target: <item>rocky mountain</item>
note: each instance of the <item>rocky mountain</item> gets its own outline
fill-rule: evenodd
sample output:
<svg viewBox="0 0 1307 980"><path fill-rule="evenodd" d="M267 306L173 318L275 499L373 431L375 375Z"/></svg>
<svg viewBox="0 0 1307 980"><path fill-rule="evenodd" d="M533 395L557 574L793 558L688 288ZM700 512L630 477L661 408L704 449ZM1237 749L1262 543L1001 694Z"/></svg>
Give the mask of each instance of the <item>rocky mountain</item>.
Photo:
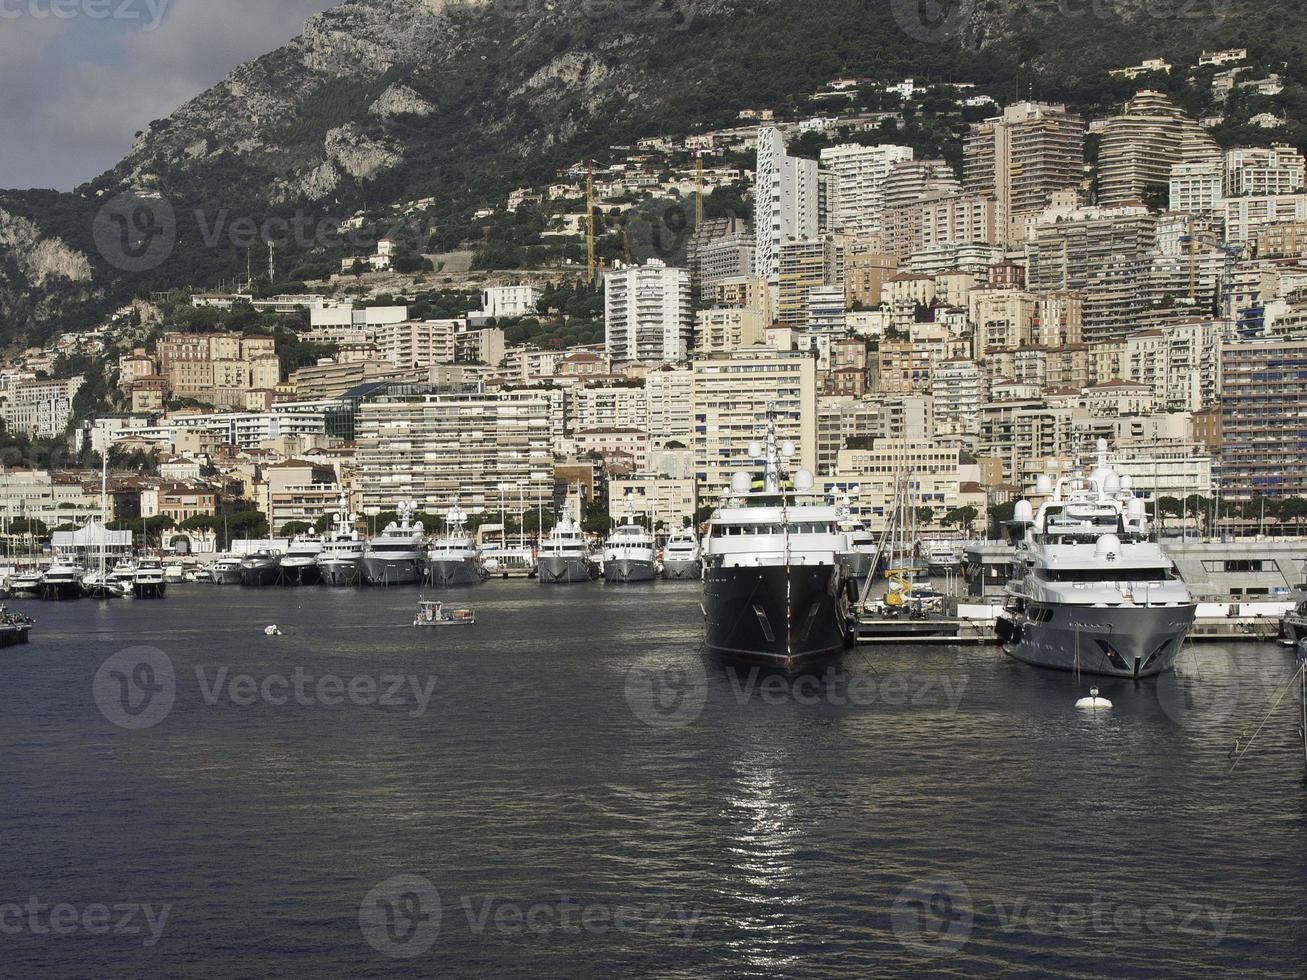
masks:
<svg viewBox="0 0 1307 980"><path fill-rule="evenodd" d="M187 284L206 285L243 267L247 250L261 252L264 238L278 239L284 262L334 259L340 247L331 237L340 219L365 206L434 197L433 221L456 221L522 183L544 181L560 166L655 132L685 132L693 123L725 124L747 106L796 107L805 94L842 73L890 79L905 75L973 81L1002 99L1017 91L1082 103L1105 99L1103 68L1162 53L1189 64L1200 49L1228 43L1260 44L1265 57L1296 56L1299 32L1274 28L1302 23L1304 0L1175 0L1172 10L1144 0L1082 5L923 0L348 0L311 20L293 42L244 66L142 133L122 163L71 194L0 191L0 324L9 332L40 332L60 323L78 325L134 292Z"/></svg>

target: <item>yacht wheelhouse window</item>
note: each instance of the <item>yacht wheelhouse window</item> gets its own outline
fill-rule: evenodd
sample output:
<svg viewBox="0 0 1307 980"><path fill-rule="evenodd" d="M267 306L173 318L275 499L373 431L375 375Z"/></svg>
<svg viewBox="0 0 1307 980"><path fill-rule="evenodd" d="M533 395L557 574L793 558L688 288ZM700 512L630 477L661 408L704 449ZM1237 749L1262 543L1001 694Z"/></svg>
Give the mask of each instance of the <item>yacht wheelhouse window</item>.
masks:
<svg viewBox="0 0 1307 980"><path fill-rule="evenodd" d="M1063 582L1114 582L1165 581L1173 580L1176 576L1171 568L1139 568L1135 569L1119 568L1061 569L1035 568L1035 574L1037 578L1048 581Z"/></svg>

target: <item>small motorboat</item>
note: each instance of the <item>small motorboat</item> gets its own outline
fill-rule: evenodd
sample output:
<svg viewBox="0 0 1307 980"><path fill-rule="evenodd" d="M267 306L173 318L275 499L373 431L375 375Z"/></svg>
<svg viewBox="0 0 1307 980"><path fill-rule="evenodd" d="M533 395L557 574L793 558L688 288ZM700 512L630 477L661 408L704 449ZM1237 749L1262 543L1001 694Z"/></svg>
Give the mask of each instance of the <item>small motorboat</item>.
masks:
<svg viewBox="0 0 1307 980"><path fill-rule="evenodd" d="M419 603L419 607L413 623L415 627L463 625L473 625L475 621L474 610L465 608L446 609L443 602L422 599Z"/></svg>
<svg viewBox="0 0 1307 980"><path fill-rule="evenodd" d="M31 630L35 624L35 620L22 614L8 612L5 606L0 605L0 646L7 646L28 642Z"/></svg>

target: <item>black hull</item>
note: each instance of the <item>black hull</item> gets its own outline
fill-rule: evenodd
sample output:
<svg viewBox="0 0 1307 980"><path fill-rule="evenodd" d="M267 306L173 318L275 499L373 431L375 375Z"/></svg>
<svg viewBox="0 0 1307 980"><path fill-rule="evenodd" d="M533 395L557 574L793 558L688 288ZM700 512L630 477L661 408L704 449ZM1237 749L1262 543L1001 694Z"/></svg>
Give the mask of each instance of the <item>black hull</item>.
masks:
<svg viewBox="0 0 1307 980"><path fill-rule="evenodd" d="M20 644L24 644L29 642L30 625L24 625L2 624L0 628L0 647L7 647Z"/></svg>
<svg viewBox="0 0 1307 980"><path fill-rule="evenodd" d="M382 587L421 584L425 581L424 563L414 559L401 559L391 560L366 557L360 562L362 580L365 585Z"/></svg>
<svg viewBox="0 0 1307 980"><path fill-rule="evenodd" d="M43 583L40 593L41 600L50 601L67 601L79 599L83 596L84 590L80 583L74 582L62 582L60 583Z"/></svg>
<svg viewBox="0 0 1307 980"><path fill-rule="evenodd" d="M322 580L322 571L315 563L307 565L294 565L290 566L282 565L280 571L280 581L283 586L311 586L319 584Z"/></svg>
<svg viewBox="0 0 1307 980"><path fill-rule="evenodd" d="M242 585L246 587L268 587L277 585L280 579L281 570L279 564L272 564L253 567L243 567L241 574Z"/></svg>
<svg viewBox="0 0 1307 980"><path fill-rule="evenodd" d="M790 670L816 660L837 655L852 643L855 634L850 609L849 583L838 566L708 567L705 577L704 598L707 631L706 646L710 652L726 660L760 664Z"/></svg>
<svg viewBox="0 0 1307 980"><path fill-rule="evenodd" d="M166 595L166 583L161 582L157 583L137 583L133 585L133 595L139 599L163 599Z"/></svg>

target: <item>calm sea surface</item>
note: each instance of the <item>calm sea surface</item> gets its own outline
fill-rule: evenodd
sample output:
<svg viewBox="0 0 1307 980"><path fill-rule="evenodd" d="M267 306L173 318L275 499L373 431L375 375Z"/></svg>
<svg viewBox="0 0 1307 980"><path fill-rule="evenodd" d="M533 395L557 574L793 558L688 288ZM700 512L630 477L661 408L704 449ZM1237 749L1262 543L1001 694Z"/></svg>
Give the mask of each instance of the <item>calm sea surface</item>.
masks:
<svg viewBox="0 0 1307 980"><path fill-rule="evenodd" d="M705 661L696 585L556 587L495 581L451 597L477 607L475 628L412 629L417 591L246 590L202 585L173 586L164 602L10 603L40 621L30 646L0 651L0 976L368 977L406 973L509 976L1038 976L1300 977L1307 973L1307 801L1293 696L1287 696L1233 772L1229 753L1241 731L1256 729L1292 668L1292 654L1274 645L1193 648L1176 679L1100 683L1114 710L1094 716L1072 707L1090 681L1019 665L991 648L862 648L828 671L793 683Z"/></svg>

